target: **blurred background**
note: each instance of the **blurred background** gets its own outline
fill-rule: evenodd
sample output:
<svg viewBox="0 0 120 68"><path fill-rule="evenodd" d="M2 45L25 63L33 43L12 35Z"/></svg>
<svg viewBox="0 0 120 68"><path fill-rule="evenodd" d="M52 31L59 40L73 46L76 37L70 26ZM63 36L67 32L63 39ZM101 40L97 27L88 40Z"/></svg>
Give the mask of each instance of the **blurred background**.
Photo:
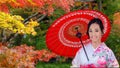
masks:
<svg viewBox="0 0 120 68"><path fill-rule="evenodd" d="M105 43L112 49L120 65L120 0L1 0L0 3L0 67L15 68L19 67L26 68L70 68L71 64L72 58L60 56L50 51L46 46L46 40L45 42L46 33L51 24L58 18L63 15L71 11L87 9L98 10L107 15L110 20L111 26L111 30L110 34ZM17 24L15 23L16 21L17 23Z"/></svg>

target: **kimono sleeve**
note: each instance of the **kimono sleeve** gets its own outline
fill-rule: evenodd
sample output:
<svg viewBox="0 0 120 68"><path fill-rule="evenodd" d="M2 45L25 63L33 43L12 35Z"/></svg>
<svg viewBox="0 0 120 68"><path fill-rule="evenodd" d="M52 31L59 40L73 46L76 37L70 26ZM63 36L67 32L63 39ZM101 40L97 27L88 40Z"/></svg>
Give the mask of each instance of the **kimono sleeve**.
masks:
<svg viewBox="0 0 120 68"><path fill-rule="evenodd" d="M76 54L76 55L72 61L72 66L75 67L80 67L80 51L82 50L79 50Z"/></svg>
<svg viewBox="0 0 120 68"><path fill-rule="evenodd" d="M119 65L117 60L112 50L111 49L108 53L108 58L107 61L108 59L107 64L108 67L119 68Z"/></svg>

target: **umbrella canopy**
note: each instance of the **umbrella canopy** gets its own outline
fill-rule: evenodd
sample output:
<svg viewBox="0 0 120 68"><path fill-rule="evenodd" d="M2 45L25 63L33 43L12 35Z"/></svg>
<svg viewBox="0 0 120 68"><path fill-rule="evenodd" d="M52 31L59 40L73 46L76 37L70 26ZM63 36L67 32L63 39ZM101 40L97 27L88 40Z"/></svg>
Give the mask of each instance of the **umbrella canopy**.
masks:
<svg viewBox="0 0 120 68"><path fill-rule="evenodd" d="M87 33L86 35L87 29L87 27L90 20L94 18L98 18L102 20L104 27L104 34L102 38L102 42L104 42L107 38L110 32L110 22L106 15L105 15L102 13L98 11L92 10L76 10L78 11L74 11L66 14L62 16L53 22L49 29L48 30L46 36L46 43L48 48L54 52L62 56L70 57L74 57L79 48L83 47L82 46L82 45L78 37L76 37L77 29L76 31L76 27L80 33L81 31L82 36L81 38L84 45L88 44L91 41L88 38Z"/></svg>

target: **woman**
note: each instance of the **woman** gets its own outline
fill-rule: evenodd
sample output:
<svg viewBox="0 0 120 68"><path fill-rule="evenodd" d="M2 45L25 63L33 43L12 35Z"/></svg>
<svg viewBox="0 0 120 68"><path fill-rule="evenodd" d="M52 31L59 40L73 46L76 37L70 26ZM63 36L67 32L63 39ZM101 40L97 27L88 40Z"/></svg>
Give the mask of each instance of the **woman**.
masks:
<svg viewBox="0 0 120 68"><path fill-rule="evenodd" d="M91 41L91 42L86 45L85 46L86 52L88 56L88 60L87 57L85 54L85 50L84 52L83 48L79 49L75 57L72 62L72 66L71 67L75 68L73 67L87 68L91 67L91 68L95 67L99 68L98 67L106 68L107 67L111 67L111 68L115 67L119 67L119 65L117 61L115 56L114 55L114 54L111 49L108 48L104 42L101 42L102 35L104 34L104 28L101 20L97 18L95 18L91 20L88 25L87 33Z"/></svg>

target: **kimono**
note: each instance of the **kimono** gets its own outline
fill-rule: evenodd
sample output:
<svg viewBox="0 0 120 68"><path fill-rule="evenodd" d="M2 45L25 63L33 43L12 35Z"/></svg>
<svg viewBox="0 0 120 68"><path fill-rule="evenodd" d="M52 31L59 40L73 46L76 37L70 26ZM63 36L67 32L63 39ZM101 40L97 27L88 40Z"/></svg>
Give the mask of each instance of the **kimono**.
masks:
<svg viewBox="0 0 120 68"><path fill-rule="evenodd" d="M93 68L101 68L99 67L106 68L110 68L108 67L112 68L117 67L118 68L119 66L118 62L117 61L115 56L114 55L114 54L111 49L108 48L105 44L106 43L101 43L96 49L94 48L93 47L91 43L90 43L86 45L85 44L85 49L89 59L89 61L88 61L84 51L83 48L79 49L78 52L77 52L75 57L72 62L72 67L75 68L90 68L88 67Z"/></svg>

